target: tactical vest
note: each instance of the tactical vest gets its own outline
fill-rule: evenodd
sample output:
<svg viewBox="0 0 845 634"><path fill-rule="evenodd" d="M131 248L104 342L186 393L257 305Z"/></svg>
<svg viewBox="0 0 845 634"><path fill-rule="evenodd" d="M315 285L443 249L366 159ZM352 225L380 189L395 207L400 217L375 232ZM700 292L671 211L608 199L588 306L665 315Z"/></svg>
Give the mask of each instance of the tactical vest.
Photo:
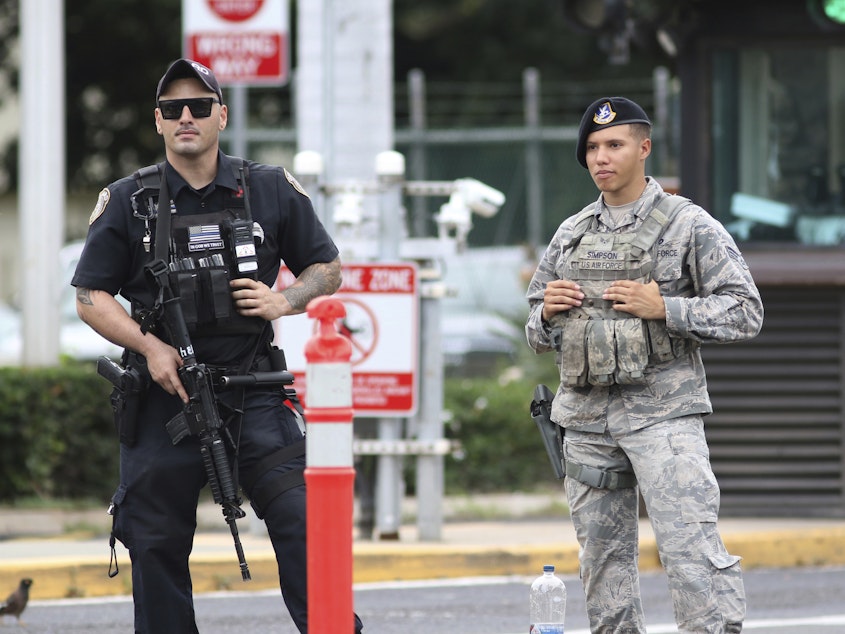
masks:
<svg viewBox="0 0 845 634"><path fill-rule="evenodd" d="M688 199L678 196L666 196L647 216L637 232L624 234L602 233L596 231L595 204L588 206L575 218L572 239L561 250L571 249L564 265L561 277L578 283L585 296L582 305L554 315L551 320L562 384L567 386L635 384L644 382L644 372L649 363L664 361L686 353L689 348L684 340L670 339L664 321L644 320L625 312L613 310L612 301L601 299L604 292L614 280L626 279L648 284L654 265L653 249L665 227L680 208L689 203Z"/></svg>
<svg viewBox="0 0 845 634"><path fill-rule="evenodd" d="M170 201L170 244L168 261L170 286L179 297L183 314L191 336L243 334L258 334L264 329L266 322L259 317L244 317L238 313L233 302L229 285L231 279L243 277L257 278L258 264L255 233L261 235L260 228L253 223L248 199L249 175L246 160L232 158L231 162L238 188L237 192L227 191L224 209L210 213L183 215L178 214ZM157 218L158 194L165 163L144 167L133 175L140 189L133 195L133 208L139 217L138 210L143 206L149 215L144 217L148 223L150 218ZM155 244L148 226L144 242L147 251Z"/></svg>

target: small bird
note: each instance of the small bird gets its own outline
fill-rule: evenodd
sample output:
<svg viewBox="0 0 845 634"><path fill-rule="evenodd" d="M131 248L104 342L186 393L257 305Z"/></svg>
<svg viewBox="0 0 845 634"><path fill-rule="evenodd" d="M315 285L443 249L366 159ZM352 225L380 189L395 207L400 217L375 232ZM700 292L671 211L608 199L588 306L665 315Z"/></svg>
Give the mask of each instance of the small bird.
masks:
<svg viewBox="0 0 845 634"><path fill-rule="evenodd" d="M4 603L0 605L0 615L13 615L20 623L20 617L27 605L29 597L29 589L33 582L31 578L23 578L20 582L18 588L10 594Z"/></svg>

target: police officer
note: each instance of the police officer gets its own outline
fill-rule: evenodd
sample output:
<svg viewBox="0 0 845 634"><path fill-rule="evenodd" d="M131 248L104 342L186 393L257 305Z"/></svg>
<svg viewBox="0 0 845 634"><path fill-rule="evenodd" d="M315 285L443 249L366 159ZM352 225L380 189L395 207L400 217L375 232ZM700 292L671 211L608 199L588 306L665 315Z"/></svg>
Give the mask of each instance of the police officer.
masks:
<svg viewBox="0 0 845 634"><path fill-rule="evenodd" d="M564 429L565 489L580 548L581 573L592 632L604 634L646 632L638 580L638 492L642 494L668 578L679 632L739 633L746 612L739 558L727 552L717 529L719 489L711 469L702 416L712 411L699 349L701 343L738 341L755 337L762 326L763 308L758 290L733 239L710 214L682 197L667 195L653 178L645 176L645 162L651 151L650 120L639 105L623 97L605 97L589 105L581 120L576 155L601 192L596 202L561 223L534 273L527 294L531 310L525 327L529 346L537 353L556 351L562 380L552 404L552 419Z"/></svg>
<svg viewBox="0 0 845 634"><path fill-rule="evenodd" d="M135 429L121 429L121 466L119 486L113 498L113 535L128 548L131 559L136 632L150 634L196 632L188 559L195 531L198 497L207 479L196 435L175 442L165 427L190 399L177 371L184 362L162 325L156 294L144 269L164 243L171 269L206 269L202 275L174 277L197 362L230 375L273 369L270 320L303 312L310 299L337 291L342 277L337 248L315 214L309 197L287 170L227 156L219 150L219 134L227 125L227 109L213 71L194 61L179 58L166 70L156 90L155 128L164 141L166 162L110 184L101 193L91 216L86 244L73 279L80 317L101 335L125 348L124 362L149 377L148 393L141 399ZM226 393L227 404L219 409L225 421L234 480L243 486L257 514L265 520L278 562L281 589L286 606L300 632L307 632L305 489L302 474L304 467L303 434L283 390L275 386ZM272 290L282 259L296 276L296 283L278 293ZM170 235L155 237L164 212L169 215ZM118 292L133 304L131 316L114 297ZM154 200L166 186L170 200ZM355 616L354 631L361 632L361 621Z"/></svg>

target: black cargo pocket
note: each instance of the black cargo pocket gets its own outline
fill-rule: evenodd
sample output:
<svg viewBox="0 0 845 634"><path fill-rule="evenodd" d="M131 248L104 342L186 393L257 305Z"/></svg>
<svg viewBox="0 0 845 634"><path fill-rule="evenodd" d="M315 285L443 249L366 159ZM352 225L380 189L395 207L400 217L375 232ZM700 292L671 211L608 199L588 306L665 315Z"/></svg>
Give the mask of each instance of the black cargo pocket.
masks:
<svg viewBox="0 0 845 634"><path fill-rule="evenodd" d="M199 318L198 311L198 304L200 297L199 274L195 271L183 271L171 272L170 277L171 288L175 289L180 299L180 304L185 322L188 327L192 327L197 323Z"/></svg>
<svg viewBox="0 0 845 634"><path fill-rule="evenodd" d="M228 274L224 266L220 268L210 268L202 269L202 305L199 320L202 323L229 319L232 311L232 302Z"/></svg>

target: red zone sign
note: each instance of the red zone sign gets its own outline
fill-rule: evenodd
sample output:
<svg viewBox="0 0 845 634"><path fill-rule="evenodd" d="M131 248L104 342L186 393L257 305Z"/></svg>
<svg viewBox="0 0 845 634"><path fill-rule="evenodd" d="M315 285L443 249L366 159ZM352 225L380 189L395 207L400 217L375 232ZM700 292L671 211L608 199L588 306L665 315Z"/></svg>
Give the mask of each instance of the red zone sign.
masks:
<svg viewBox="0 0 845 634"><path fill-rule="evenodd" d="M282 84L288 81L288 53L289 47L288 0L183 0L183 46L184 56L197 61L211 68L221 83L254 84Z"/></svg>
<svg viewBox="0 0 845 634"><path fill-rule="evenodd" d="M375 264L345 264L342 269L343 283L335 297L343 302L347 315L338 324L339 331L349 337L352 344L353 405L355 416L409 416L416 413L419 335L419 289L416 266L406 263L379 263ZM275 343L285 351L288 368L295 376L294 388L301 399L307 403L307 386L305 382L306 361L304 355L305 342L314 334L316 322L305 315L286 316L274 322ZM295 277L283 266L275 287L278 291L293 283Z"/></svg>

